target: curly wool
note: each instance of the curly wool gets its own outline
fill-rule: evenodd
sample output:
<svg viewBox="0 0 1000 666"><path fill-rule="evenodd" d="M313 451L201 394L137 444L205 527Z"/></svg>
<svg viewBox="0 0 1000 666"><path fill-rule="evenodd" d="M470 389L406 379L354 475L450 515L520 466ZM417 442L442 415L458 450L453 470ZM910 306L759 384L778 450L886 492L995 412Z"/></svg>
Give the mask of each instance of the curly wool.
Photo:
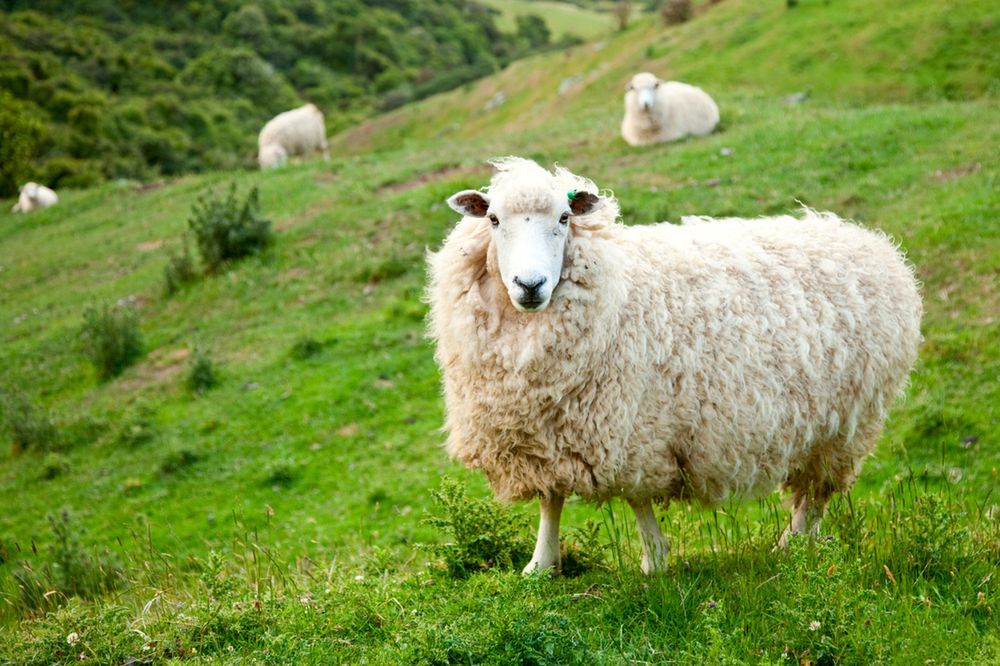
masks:
<svg viewBox="0 0 1000 666"><path fill-rule="evenodd" d="M438 252L430 255L430 334L437 341L436 359L442 368L449 453L471 468L482 469L497 497L508 500L575 493L587 499L694 497L706 503L767 493L784 481L799 491L819 483L839 490L849 485L875 442L888 407L905 384L920 338L921 302L911 268L885 234L864 229L830 214L804 210L800 220L790 216L749 219L690 218L682 225L625 226L617 222L618 204L610 198L595 213L573 220L561 280L546 311L527 314L514 309L501 282L487 220L463 217ZM517 196L503 187L523 182L517 162L504 165L489 187L490 197ZM547 179L562 191L587 182L561 169Z"/></svg>

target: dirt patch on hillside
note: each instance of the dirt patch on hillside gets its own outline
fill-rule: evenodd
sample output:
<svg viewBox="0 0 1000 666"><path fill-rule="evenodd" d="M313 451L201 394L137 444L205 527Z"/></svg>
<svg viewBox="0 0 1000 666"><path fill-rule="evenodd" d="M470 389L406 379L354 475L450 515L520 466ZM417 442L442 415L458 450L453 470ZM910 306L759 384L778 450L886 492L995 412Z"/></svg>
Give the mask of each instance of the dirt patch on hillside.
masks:
<svg viewBox="0 0 1000 666"><path fill-rule="evenodd" d="M939 169L934 171L931 175L932 179L939 182L949 182L981 171L982 167L981 163L975 162L947 169Z"/></svg>
<svg viewBox="0 0 1000 666"><path fill-rule="evenodd" d="M411 190L429 183L452 179L460 177L479 175L488 176L490 172L488 168L481 166L448 165L420 173L405 181L384 185L378 190L379 194L395 194Z"/></svg>
<svg viewBox="0 0 1000 666"><path fill-rule="evenodd" d="M136 245L135 249L140 252L149 252L154 251L162 247L165 242L162 238L150 241L142 242Z"/></svg>
<svg viewBox="0 0 1000 666"><path fill-rule="evenodd" d="M163 385L175 379L186 367L186 360L192 351L187 348L182 348L171 350L159 349L155 350L148 355L143 363L136 367L133 372L119 383L119 388L124 392L129 393L149 387Z"/></svg>

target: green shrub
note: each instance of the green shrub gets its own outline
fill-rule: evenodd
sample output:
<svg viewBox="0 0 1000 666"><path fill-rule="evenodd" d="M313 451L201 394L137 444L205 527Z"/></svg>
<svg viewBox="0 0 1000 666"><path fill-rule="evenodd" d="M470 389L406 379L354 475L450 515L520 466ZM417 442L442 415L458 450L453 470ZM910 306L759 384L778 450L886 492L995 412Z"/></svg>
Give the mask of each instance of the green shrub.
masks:
<svg viewBox="0 0 1000 666"><path fill-rule="evenodd" d="M142 355L142 345L137 316L132 306L112 306L105 304L101 306L89 306L84 313L84 321L81 331L85 353L96 369L99 379L106 380L118 375Z"/></svg>
<svg viewBox="0 0 1000 666"><path fill-rule="evenodd" d="M287 487L293 484L298 477L301 471L301 466L292 459L282 459L273 461L266 466L264 477L264 484L270 487Z"/></svg>
<svg viewBox="0 0 1000 666"><path fill-rule="evenodd" d="M185 285L197 280L197 270L187 242L185 237L180 253L170 252L167 264L164 268L165 291L168 296L173 295Z"/></svg>
<svg viewBox="0 0 1000 666"><path fill-rule="evenodd" d="M432 492L433 499L441 515L428 517L425 522L444 531L449 541L428 546L437 556L442 558L451 575L458 578L464 578L477 571L497 567L510 569L517 563L527 563L532 551L532 546L524 536L530 532L524 516L490 498L481 499L468 497L464 486L452 479L446 477L442 480L441 489Z"/></svg>
<svg viewBox="0 0 1000 666"><path fill-rule="evenodd" d="M0 394L0 414L12 446L12 453L16 455L28 450L48 451L58 447L60 443L59 432L46 412L35 405L23 393L12 391Z"/></svg>
<svg viewBox="0 0 1000 666"><path fill-rule="evenodd" d="M202 394L217 385L218 381L214 365L209 357L204 353L196 349L191 357L190 366L186 383L189 390L197 394Z"/></svg>
<svg viewBox="0 0 1000 666"><path fill-rule="evenodd" d="M184 471L195 463L200 460L201 456L193 450L186 448L180 448L167 454L159 467L161 476L167 476L177 474Z"/></svg>
<svg viewBox="0 0 1000 666"><path fill-rule="evenodd" d="M39 114L33 106L16 100L4 90L0 90L0 198L17 194L19 186L28 179L31 159L36 156L45 133L45 126L38 120Z"/></svg>
<svg viewBox="0 0 1000 666"><path fill-rule="evenodd" d="M693 9L691 0L666 0L660 9L661 18L668 25L674 25L686 22L692 17Z"/></svg>
<svg viewBox="0 0 1000 666"><path fill-rule="evenodd" d="M69 471L69 464L65 457L58 453L52 452L47 454L42 463L42 467L40 473L40 478L44 480L51 480L60 476Z"/></svg>
<svg viewBox="0 0 1000 666"><path fill-rule="evenodd" d="M153 408L146 404L139 404L123 418L117 434L117 444L129 447L136 447L148 443L156 437L155 412Z"/></svg>
<svg viewBox="0 0 1000 666"><path fill-rule="evenodd" d="M317 355L322 351L323 347L322 343L310 337L304 337L297 340L293 345L290 352L291 356L298 360L305 360L313 357Z"/></svg>
<svg viewBox="0 0 1000 666"><path fill-rule="evenodd" d="M193 207L189 223L196 240L205 269L210 272L217 270L223 262L259 253L273 242L271 222L261 215L258 190L253 186L244 200L240 201L233 182L227 195L221 198L212 198L209 194L203 195Z"/></svg>

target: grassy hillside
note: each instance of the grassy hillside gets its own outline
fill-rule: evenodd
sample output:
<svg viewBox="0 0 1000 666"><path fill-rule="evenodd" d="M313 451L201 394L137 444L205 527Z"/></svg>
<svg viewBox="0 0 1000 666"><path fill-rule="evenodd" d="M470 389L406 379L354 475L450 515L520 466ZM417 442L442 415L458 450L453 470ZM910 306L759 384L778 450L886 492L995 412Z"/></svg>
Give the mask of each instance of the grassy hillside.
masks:
<svg viewBox="0 0 1000 666"><path fill-rule="evenodd" d="M0 663L63 663L83 655L97 663L609 663L992 663L1000 656L995 572L1000 563L997 469L1000 465L1000 198L998 194L997 13L991 2L921 3L803 2L798 9L728 0L675 30L644 22L603 42L518 62L493 78L374 119L335 137L336 158L271 172L213 173L144 188L125 183L63 193L61 206L27 216L0 215L0 393L24 396L50 415L60 435L47 449L0 455L0 612ZM423 332L424 250L438 245L456 219L442 201L456 190L486 184L485 158L506 153L558 162L615 191L628 224L677 219L683 214L748 215L794 211L800 203L837 212L892 233L915 263L925 299L924 347L909 390L849 499L837 503L823 529L836 539L770 553L787 515L778 498L710 510L677 506L660 514L673 543L670 574L644 581L636 564L638 546L627 507L567 504L568 576L523 579L509 566L455 578L442 564L456 557L424 546L457 540L425 517L467 518L520 562L535 508L498 509L474 502L487 495L484 481L444 458L437 370ZM274 248L164 296L163 266L179 246L195 198L231 183L260 188L261 207L277 229ZM641 68L705 86L721 104L724 127L711 137L644 149L631 149L618 138L622 84ZM116 379L100 383L82 354L79 328L88 303L133 302L140 315L145 355ZM195 348L215 362L220 385L199 395L185 386ZM458 480L468 499L434 502L443 474ZM812 96L791 106L783 96L807 88ZM482 108L500 90L507 100L489 112ZM69 579L87 583L72 600ZM560 82L582 77L559 96Z"/></svg>

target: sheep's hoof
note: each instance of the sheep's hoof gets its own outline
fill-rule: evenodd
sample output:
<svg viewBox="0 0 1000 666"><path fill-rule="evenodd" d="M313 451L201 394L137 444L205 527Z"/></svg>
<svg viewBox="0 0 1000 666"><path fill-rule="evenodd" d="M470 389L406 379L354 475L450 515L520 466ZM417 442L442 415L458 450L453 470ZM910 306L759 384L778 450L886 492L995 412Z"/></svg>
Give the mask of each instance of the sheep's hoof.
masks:
<svg viewBox="0 0 1000 666"><path fill-rule="evenodd" d="M640 566L642 573L647 576L655 576L663 574L667 571L667 565L666 558L653 560L649 560L643 557Z"/></svg>
<svg viewBox="0 0 1000 666"><path fill-rule="evenodd" d="M533 559L522 571L522 574L526 576L536 574L559 575L560 562L556 562L542 563Z"/></svg>

